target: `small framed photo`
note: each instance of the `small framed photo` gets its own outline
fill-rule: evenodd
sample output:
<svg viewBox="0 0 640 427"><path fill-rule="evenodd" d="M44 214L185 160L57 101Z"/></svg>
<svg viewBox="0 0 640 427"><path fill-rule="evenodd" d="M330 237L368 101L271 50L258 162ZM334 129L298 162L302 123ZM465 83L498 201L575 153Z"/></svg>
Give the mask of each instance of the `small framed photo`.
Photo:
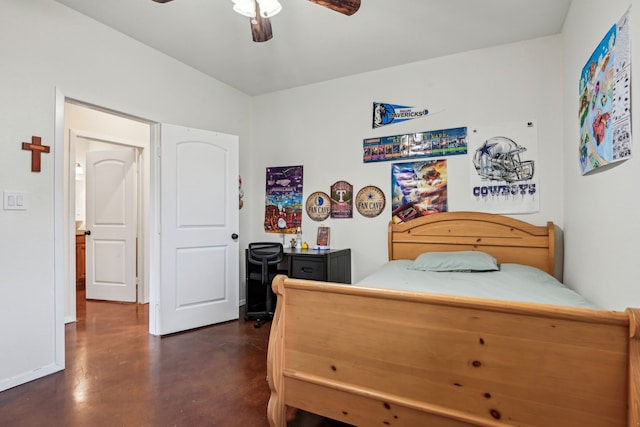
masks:
<svg viewBox="0 0 640 427"><path fill-rule="evenodd" d="M319 226L317 232L317 243L316 243L318 248L327 248L329 247L330 237L330 228L325 226Z"/></svg>

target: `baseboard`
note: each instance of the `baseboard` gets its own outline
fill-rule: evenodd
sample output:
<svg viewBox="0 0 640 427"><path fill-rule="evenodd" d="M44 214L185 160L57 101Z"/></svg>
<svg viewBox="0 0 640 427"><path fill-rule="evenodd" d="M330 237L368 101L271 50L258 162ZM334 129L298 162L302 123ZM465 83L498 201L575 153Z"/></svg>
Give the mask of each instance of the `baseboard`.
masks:
<svg viewBox="0 0 640 427"><path fill-rule="evenodd" d="M0 392L4 391L9 389L26 383L60 371L64 369L64 366L60 366L54 363L37 369L32 371L21 374L5 380L0 380Z"/></svg>

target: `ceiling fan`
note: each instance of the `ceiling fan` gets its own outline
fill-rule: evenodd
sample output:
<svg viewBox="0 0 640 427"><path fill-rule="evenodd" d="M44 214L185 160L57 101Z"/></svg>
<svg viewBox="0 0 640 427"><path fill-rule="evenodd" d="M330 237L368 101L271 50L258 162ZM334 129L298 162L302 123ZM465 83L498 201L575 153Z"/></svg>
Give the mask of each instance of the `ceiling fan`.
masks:
<svg viewBox="0 0 640 427"><path fill-rule="evenodd" d="M234 4L233 9L237 12L250 18L251 29L254 42L262 42L270 40L273 36L270 20L270 17L275 15L281 10L281 6L277 0L232 0ZM360 8L360 0L308 0L314 3L351 17ZM152 0L158 3L166 3L173 0Z"/></svg>

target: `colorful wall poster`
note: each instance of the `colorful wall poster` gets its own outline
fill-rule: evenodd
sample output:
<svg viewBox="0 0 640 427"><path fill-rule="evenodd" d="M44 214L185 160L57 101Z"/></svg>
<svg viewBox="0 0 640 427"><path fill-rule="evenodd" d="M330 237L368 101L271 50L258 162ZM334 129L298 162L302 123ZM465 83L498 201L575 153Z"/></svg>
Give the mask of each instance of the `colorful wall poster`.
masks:
<svg viewBox="0 0 640 427"><path fill-rule="evenodd" d="M372 128L376 128L391 124L398 123L414 119L423 117L429 114L429 110L425 108L421 109L410 106L406 106L394 104L373 102L373 113Z"/></svg>
<svg viewBox="0 0 640 427"><path fill-rule="evenodd" d="M607 165L627 159L631 156L631 67L630 40L630 18L628 10L618 23L612 26L591 56L582 70L579 86L579 122L580 130L579 153L579 164L583 175Z"/></svg>
<svg viewBox="0 0 640 427"><path fill-rule="evenodd" d="M439 130L373 138L363 140L363 162L395 161L431 157L440 157L467 153L467 127Z"/></svg>
<svg viewBox="0 0 640 427"><path fill-rule="evenodd" d="M448 211L447 192L447 159L427 160L403 163L393 163L391 169L392 197L392 222L397 223L407 222L421 216Z"/></svg>
<svg viewBox="0 0 640 427"><path fill-rule="evenodd" d="M265 215L264 228L267 233L276 233L295 234L302 223L303 191L303 166L288 166L284 167L270 167L266 169L266 184Z"/></svg>
<svg viewBox="0 0 640 427"><path fill-rule="evenodd" d="M537 127L536 122L524 122L474 128L469 137L470 163L471 171L470 196L474 203L472 210L494 213L508 214L537 212L539 208L539 193L537 172L535 166L537 159Z"/></svg>
<svg viewBox="0 0 640 427"><path fill-rule="evenodd" d="M331 198L331 218L353 218L353 186L345 181L338 181L331 186L330 196Z"/></svg>

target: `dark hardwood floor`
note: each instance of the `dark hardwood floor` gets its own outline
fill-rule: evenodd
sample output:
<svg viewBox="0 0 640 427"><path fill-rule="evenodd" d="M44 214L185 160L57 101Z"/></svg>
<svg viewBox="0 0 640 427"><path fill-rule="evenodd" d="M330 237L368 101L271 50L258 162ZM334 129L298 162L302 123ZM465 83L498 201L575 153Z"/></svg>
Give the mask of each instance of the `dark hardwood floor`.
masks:
<svg viewBox="0 0 640 427"><path fill-rule="evenodd" d="M78 322L66 325L66 370L5 391L0 393L0 426L65 426L136 426L226 426L261 427L268 426L266 415L269 390L266 380L266 355L270 322L255 330L252 321L244 321L242 311L239 320L161 338L148 335L148 305L85 301L84 293L78 292Z"/></svg>

